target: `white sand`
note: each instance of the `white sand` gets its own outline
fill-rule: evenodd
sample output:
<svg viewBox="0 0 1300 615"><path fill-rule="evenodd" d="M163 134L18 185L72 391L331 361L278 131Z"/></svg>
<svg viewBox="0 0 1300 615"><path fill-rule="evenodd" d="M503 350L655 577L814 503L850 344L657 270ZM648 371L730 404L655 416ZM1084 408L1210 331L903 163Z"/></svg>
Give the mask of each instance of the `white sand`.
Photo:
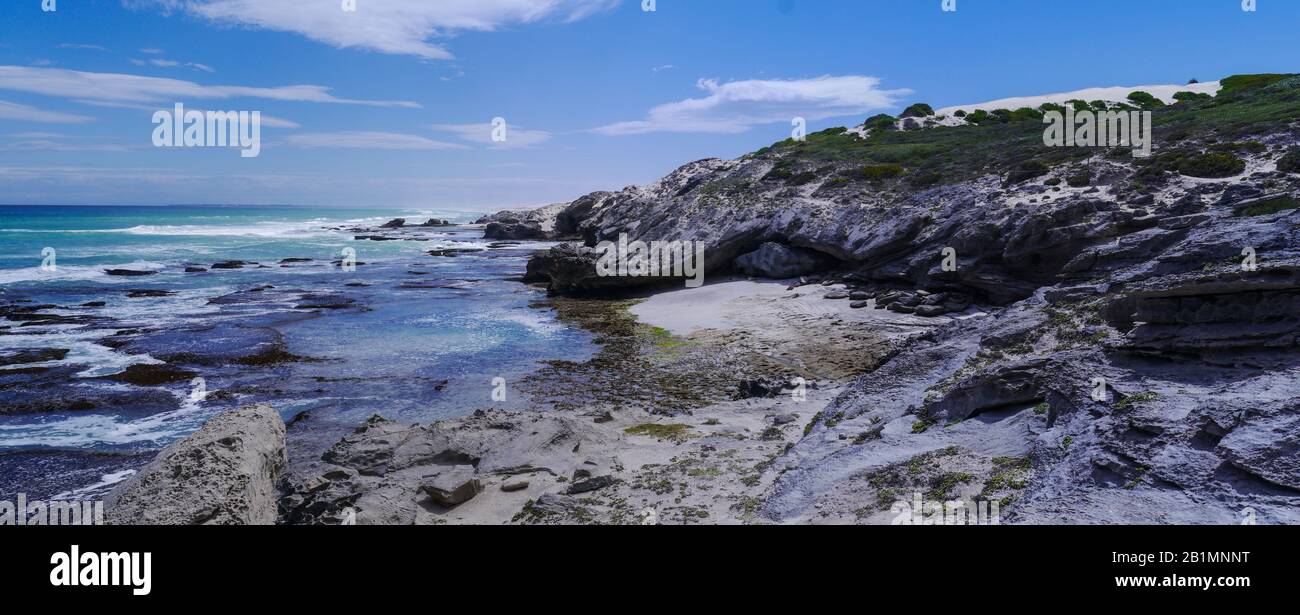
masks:
<svg viewBox="0 0 1300 615"><path fill-rule="evenodd" d="M1134 91L1144 91L1166 103L1172 103L1174 94L1183 91L1216 95L1221 88L1220 82L1214 81L1187 85L1157 85L1105 87L1090 88L1068 92L1036 96L1005 98L977 104L960 105L943 108L936 112L941 115L950 115L958 110L967 111L1005 109L1013 110L1024 107L1036 108L1045 103L1061 104L1071 100L1082 100L1086 101L1101 100L1109 102L1127 102L1127 96Z"/></svg>
<svg viewBox="0 0 1300 615"><path fill-rule="evenodd" d="M852 309L848 299L830 300L822 297L829 292L846 290L842 285L806 285L787 291L787 282L738 278L717 281L695 289L681 289L657 294L629 310L643 323L662 328L676 335L686 336L707 329L723 331L745 330L760 334L792 329L813 333L812 321L841 320L847 323L861 323L886 332L900 327L931 326L947 321L942 318L922 318L872 308Z"/></svg>

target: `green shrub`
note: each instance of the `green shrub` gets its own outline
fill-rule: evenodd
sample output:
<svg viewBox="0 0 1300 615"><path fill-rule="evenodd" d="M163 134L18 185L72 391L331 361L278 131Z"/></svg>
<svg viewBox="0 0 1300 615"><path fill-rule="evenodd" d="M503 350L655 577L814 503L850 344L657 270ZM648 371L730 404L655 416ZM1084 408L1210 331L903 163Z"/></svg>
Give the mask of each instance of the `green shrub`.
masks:
<svg viewBox="0 0 1300 615"><path fill-rule="evenodd" d="M1049 167L1041 161L1034 160L1030 160L1021 163L1010 172L1007 177L1007 184L1014 184L1029 180L1043 175L1049 172Z"/></svg>
<svg viewBox="0 0 1300 615"><path fill-rule="evenodd" d="M1211 94L1188 92L1178 92L1173 95L1174 100L1180 103L1204 100L1208 100L1212 98Z"/></svg>
<svg viewBox="0 0 1300 615"><path fill-rule="evenodd" d="M1164 103L1152 95L1144 91L1134 91L1127 96L1127 99L1141 109L1153 109L1163 107Z"/></svg>
<svg viewBox="0 0 1300 615"><path fill-rule="evenodd" d="M900 118L919 117L927 117L935 114L934 111L930 105L923 103L916 103L906 108L900 116Z"/></svg>
<svg viewBox="0 0 1300 615"><path fill-rule="evenodd" d="M1044 113L1055 111L1064 114L1066 109L1065 106L1059 104L1053 103L1045 103L1039 106L1039 110Z"/></svg>
<svg viewBox="0 0 1300 615"><path fill-rule="evenodd" d="M967 122L978 125L996 121L996 118L987 111L981 109L970 113L966 117Z"/></svg>
<svg viewBox="0 0 1300 615"><path fill-rule="evenodd" d="M1300 174L1300 147L1293 147L1284 154L1277 162L1277 170L1285 173Z"/></svg>
<svg viewBox="0 0 1300 615"><path fill-rule="evenodd" d="M1225 178L1241 174L1245 169L1247 163L1231 153L1221 152L1213 152L1187 157L1180 160L1177 169L1180 174L1187 176L1201 178Z"/></svg>
<svg viewBox="0 0 1300 615"><path fill-rule="evenodd" d="M872 165L867 165L859 169L859 174L864 178L871 181L881 181L894 178L903 174L904 170L902 166L895 164L876 164Z"/></svg>
<svg viewBox="0 0 1300 615"><path fill-rule="evenodd" d="M917 173L908 179L908 183L914 187L919 188L926 188L937 184L941 182L943 178L942 174L936 171L930 171L922 173Z"/></svg>
<svg viewBox="0 0 1300 615"><path fill-rule="evenodd" d="M1227 152L1244 152L1258 154L1267 151L1267 147L1258 141L1250 141L1234 142L1222 143L1213 145L1210 149L1214 151Z"/></svg>
<svg viewBox="0 0 1300 615"><path fill-rule="evenodd" d="M793 185L803 185L815 181L818 177L817 173L810 171L805 171L791 176L786 182Z"/></svg>
<svg viewBox="0 0 1300 615"><path fill-rule="evenodd" d="M1075 171L1066 176L1065 181L1071 187L1086 187L1091 184L1092 176L1091 172L1087 169L1080 169L1082 170Z"/></svg>
<svg viewBox="0 0 1300 615"><path fill-rule="evenodd" d="M1300 200L1289 196L1280 196L1275 198L1255 203L1241 209L1236 213L1240 216L1245 216L1250 217L1267 215L1286 210L1300 208Z"/></svg>
<svg viewBox="0 0 1300 615"><path fill-rule="evenodd" d="M864 124L864 128L872 130L893 130L895 126L896 118L887 114L879 114L867 119Z"/></svg>
<svg viewBox="0 0 1300 615"><path fill-rule="evenodd" d="M1254 74L1250 75L1234 75L1221 80L1221 86L1220 95L1229 94L1267 86L1279 82L1292 76L1288 74Z"/></svg>
<svg viewBox="0 0 1300 615"><path fill-rule="evenodd" d="M787 180L794 176L794 173L789 170L789 169L778 166L772 169L762 177L763 180Z"/></svg>
<svg viewBox="0 0 1300 615"><path fill-rule="evenodd" d="M1039 121L1043 118L1043 113L1035 109L1027 107L1023 107L1011 112L1009 116L1010 121Z"/></svg>

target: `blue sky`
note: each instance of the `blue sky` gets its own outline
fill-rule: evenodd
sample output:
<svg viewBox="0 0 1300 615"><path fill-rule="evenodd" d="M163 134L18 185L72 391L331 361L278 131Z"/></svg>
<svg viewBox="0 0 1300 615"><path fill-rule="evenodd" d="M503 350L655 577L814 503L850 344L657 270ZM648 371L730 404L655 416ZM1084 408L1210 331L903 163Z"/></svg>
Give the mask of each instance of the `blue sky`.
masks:
<svg viewBox="0 0 1300 615"><path fill-rule="evenodd" d="M642 0L356 0L356 13L342 11L342 0L57 0L55 12L42 12L42 0L6 0L0 20L0 202L16 204L109 204L222 203L429 207L484 210L568 200L589 192L651 182L684 162L709 157L734 157L787 137L792 116L808 117L810 130L860 123L865 117L920 101L942 106L1100 86L1181 83L1249 72L1295 72L1300 66L1300 1L1258 0L1256 12L1243 12L1240 0L956 0L956 12L941 11L941 0L656 0L654 12L642 11ZM151 144L153 110L171 108L177 101L199 109L260 111L263 115L261 155L251 159L221 148L156 148ZM490 141L493 117L509 122L505 144Z"/></svg>

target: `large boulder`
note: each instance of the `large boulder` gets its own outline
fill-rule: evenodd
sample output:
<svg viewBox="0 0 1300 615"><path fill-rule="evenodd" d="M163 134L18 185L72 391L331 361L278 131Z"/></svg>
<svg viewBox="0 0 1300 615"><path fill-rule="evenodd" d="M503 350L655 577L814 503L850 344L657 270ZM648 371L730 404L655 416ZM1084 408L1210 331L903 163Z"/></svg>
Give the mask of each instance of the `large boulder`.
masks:
<svg viewBox="0 0 1300 615"><path fill-rule="evenodd" d="M485 238L497 240L546 240L557 239L567 234L557 229L558 219L570 203L558 203L531 210L511 210L503 211L481 219L486 225L484 230Z"/></svg>
<svg viewBox="0 0 1300 615"><path fill-rule="evenodd" d="M269 405L257 405L219 415L210 420L196 433L169 446L136 475L113 491L106 499L106 519L111 525L274 525L277 515L276 484L286 465L285 426L281 418Z"/></svg>
<svg viewBox="0 0 1300 615"><path fill-rule="evenodd" d="M814 273L827 267L827 258L811 250L788 246L773 242L765 242L755 251L737 257L734 264L736 270L744 274L777 279L791 278Z"/></svg>
<svg viewBox="0 0 1300 615"><path fill-rule="evenodd" d="M445 507L454 507L471 499L483 491L482 483L475 475L475 469L473 465L455 466L450 469L439 473L423 482L420 487L436 503Z"/></svg>

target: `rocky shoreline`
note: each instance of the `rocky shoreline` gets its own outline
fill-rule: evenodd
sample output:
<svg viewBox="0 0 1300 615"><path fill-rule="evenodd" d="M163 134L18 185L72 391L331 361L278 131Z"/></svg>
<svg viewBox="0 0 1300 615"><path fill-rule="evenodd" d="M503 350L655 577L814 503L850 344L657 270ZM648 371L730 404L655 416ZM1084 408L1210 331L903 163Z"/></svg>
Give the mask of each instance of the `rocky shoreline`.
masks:
<svg viewBox="0 0 1300 615"><path fill-rule="evenodd" d="M546 284L560 318L597 333L605 349L586 362L553 362L525 384L546 413L486 412L422 427L373 418L325 453L326 472L282 484L280 522L437 523L864 523L891 523L898 501L978 500L996 504L1003 523L1300 523L1300 196L1300 76L1230 76L1216 97L1189 97L1155 110L1157 135L1167 139L1149 160L1124 151L1042 147L1041 109L949 121L926 110L906 123L887 117L785 141L735 160L702 160L684 166L657 182L524 212L504 212L480 220L491 239L573 239L532 258L525 281ZM625 235L644 241L702 241L710 285L647 295L682 280L598 275L596 245ZM782 282L717 279L738 273Z"/></svg>

